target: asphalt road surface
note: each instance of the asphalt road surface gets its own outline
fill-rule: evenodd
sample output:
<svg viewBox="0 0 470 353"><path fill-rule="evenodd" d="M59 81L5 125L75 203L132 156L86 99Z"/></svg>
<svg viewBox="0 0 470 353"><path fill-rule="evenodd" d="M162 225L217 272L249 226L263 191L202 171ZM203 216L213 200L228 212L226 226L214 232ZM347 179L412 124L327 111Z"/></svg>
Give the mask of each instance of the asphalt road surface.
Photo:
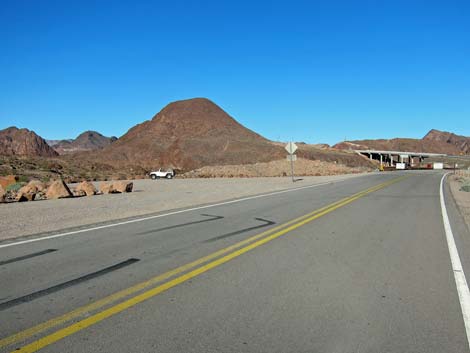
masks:
<svg viewBox="0 0 470 353"><path fill-rule="evenodd" d="M377 352L468 352L469 346L445 233L439 195L439 186L443 171L372 174L334 183L306 188L125 224L13 245L0 243L0 351L41 352ZM469 237L448 191L444 189L448 213L464 269L469 268L470 250Z"/></svg>

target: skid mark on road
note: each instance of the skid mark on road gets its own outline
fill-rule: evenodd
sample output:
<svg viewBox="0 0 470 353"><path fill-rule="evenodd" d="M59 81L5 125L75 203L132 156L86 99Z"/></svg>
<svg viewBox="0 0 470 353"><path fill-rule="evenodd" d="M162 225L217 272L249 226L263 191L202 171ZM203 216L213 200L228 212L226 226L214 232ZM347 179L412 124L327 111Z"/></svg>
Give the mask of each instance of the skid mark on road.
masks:
<svg viewBox="0 0 470 353"><path fill-rule="evenodd" d="M28 302L64 289L98 277L130 265L141 260L132 258L117 264L110 266L98 271L91 273L57 285L35 292L16 298L6 302L0 303L0 311L7 309L20 304Z"/></svg>
<svg viewBox="0 0 470 353"><path fill-rule="evenodd" d="M210 222L222 219L224 218L223 216L219 216L206 214L202 214L200 215L206 217L210 217L210 218L197 221L189 222L175 225L171 226L154 229L147 231L134 234L136 235L146 235L164 231L187 226L204 223Z"/></svg>
<svg viewBox="0 0 470 353"><path fill-rule="evenodd" d="M276 223L276 222L271 221L260 218L255 218L255 220L260 221L265 223L263 224L247 228L232 232L221 235L205 240L204 243L212 242L227 238L233 236L241 234L250 231L263 228L266 227L277 224Z"/></svg>
<svg viewBox="0 0 470 353"><path fill-rule="evenodd" d="M0 261L0 266L8 264L15 262L21 261L35 257L47 254L53 252L57 251L57 249L47 249L42 251L41 251L25 255L17 257L3 261Z"/></svg>

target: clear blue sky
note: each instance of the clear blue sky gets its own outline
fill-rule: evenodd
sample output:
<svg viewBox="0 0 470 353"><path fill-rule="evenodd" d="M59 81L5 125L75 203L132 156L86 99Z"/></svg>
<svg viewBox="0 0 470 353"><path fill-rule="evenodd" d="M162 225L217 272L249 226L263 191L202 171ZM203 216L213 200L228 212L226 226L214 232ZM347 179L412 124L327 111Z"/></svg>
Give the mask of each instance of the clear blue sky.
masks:
<svg viewBox="0 0 470 353"><path fill-rule="evenodd" d="M121 136L132 126L150 118L170 101L194 97L208 97L246 126L272 139L335 143L344 139L407 137L422 137L431 127L470 136L470 1L395 0L359 1L246 1L94 1L0 0L0 129L10 126L27 127L48 139L71 138L90 128L106 135Z"/></svg>

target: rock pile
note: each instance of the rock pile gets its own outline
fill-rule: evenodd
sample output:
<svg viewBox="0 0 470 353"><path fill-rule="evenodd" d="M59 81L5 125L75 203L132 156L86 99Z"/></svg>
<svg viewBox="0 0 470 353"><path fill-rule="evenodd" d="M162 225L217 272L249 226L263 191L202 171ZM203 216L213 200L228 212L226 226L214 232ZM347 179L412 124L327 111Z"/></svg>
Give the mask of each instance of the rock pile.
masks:
<svg viewBox="0 0 470 353"><path fill-rule="evenodd" d="M7 191L0 183L0 203L17 201L18 202L35 201L39 200L54 199L90 196L101 194L120 193L125 193L132 192L133 188L133 182L125 181L113 181L100 183L100 192L90 181L83 181L71 190L63 180L56 180L49 184L46 184L38 180L32 180L27 184L18 189L14 189Z"/></svg>

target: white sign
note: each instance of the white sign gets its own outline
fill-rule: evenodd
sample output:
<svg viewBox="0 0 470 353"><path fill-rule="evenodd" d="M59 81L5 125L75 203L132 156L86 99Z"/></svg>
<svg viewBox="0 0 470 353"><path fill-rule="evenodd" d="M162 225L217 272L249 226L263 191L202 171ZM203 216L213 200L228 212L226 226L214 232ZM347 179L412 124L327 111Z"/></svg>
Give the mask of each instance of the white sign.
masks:
<svg viewBox="0 0 470 353"><path fill-rule="evenodd" d="M404 170L405 168L405 163L396 163L396 169L399 169Z"/></svg>
<svg viewBox="0 0 470 353"><path fill-rule="evenodd" d="M293 155L298 148L297 145L293 142L289 142L285 147L286 151L290 154Z"/></svg>
<svg viewBox="0 0 470 353"><path fill-rule="evenodd" d="M436 162L434 163L433 164L433 169L443 169L444 165L443 167L443 163Z"/></svg>
<svg viewBox="0 0 470 353"><path fill-rule="evenodd" d="M287 161L296 161L297 159L297 155L293 154L289 154L291 155L287 155Z"/></svg>

